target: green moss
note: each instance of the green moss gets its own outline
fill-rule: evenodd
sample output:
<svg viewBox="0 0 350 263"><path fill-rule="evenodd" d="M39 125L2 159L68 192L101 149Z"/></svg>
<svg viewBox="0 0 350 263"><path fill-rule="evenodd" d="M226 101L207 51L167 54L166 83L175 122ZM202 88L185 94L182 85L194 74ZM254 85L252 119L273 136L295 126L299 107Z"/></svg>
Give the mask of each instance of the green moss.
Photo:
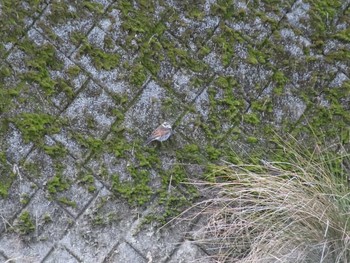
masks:
<svg viewBox="0 0 350 263"><path fill-rule="evenodd" d="M79 66L75 65L71 66L67 69L67 74L71 77L77 77L81 72L81 68Z"/></svg>
<svg viewBox="0 0 350 263"><path fill-rule="evenodd" d="M105 219L104 220L104 216L100 215L95 215L97 216L94 216L92 220L92 224L95 226L103 226L107 225L107 223Z"/></svg>
<svg viewBox="0 0 350 263"><path fill-rule="evenodd" d="M51 23L58 24L62 24L67 22L67 20L69 20L74 19L78 17L78 14L70 9L68 5L64 2L54 2L50 7L51 11L47 18Z"/></svg>
<svg viewBox="0 0 350 263"><path fill-rule="evenodd" d="M48 114L26 113L21 113L16 117L11 119L17 127L21 132L23 137L24 142L27 143L31 142L38 143L42 142L44 136L53 134L59 132L60 126L59 122L54 119L56 118Z"/></svg>
<svg viewBox="0 0 350 263"><path fill-rule="evenodd" d="M43 216L43 218L42 218L44 223L46 224L54 222L53 221L51 215L49 213L45 213Z"/></svg>
<svg viewBox="0 0 350 263"><path fill-rule="evenodd" d="M69 82L71 81L61 78L60 78L56 80L55 89L57 93L61 92L65 93L68 98L70 100L74 98L75 94L73 90L73 86L75 86Z"/></svg>
<svg viewBox="0 0 350 263"><path fill-rule="evenodd" d="M93 175L89 174L88 174L84 176L80 179L80 182L89 184L93 184L94 183L94 179Z"/></svg>
<svg viewBox="0 0 350 263"><path fill-rule="evenodd" d="M35 226L34 221L31 217L30 213L28 211L24 211L19 217L17 223L16 221L15 230L20 234L25 235L29 234L35 230Z"/></svg>
<svg viewBox="0 0 350 263"><path fill-rule="evenodd" d="M225 89L229 89L235 86L236 86L237 83L235 79L232 78L234 77L228 76L218 76L214 83L219 87Z"/></svg>
<svg viewBox="0 0 350 263"><path fill-rule="evenodd" d="M207 156L209 160L214 161L218 160L221 155L221 150L216 148L212 146L207 146L206 149Z"/></svg>
<svg viewBox="0 0 350 263"><path fill-rule="evenodd" d="M92 219L92 225L96 227L99 227L106 226L114 222L116 222L120 220L120 217L114 212L109 212L108 214L102 215L95 213Z"/></svg>
<svg viewBox="0 0 350 263"><path fill-rule="evenodd" d="M214 86L211 86L207 91L209 99L209 115L207 120L202 120L199 124L202 128L208 140L215 142L220 141L226 136L226 132L223 131L223 127L227 124L231 126L241 121L244 110L245 112L246 103L244 99L240 96L241 91L240 90L241 88L233 77L229 76L218 76L213 83L214 83ZM220 112L220 114L216 113Z"/></svg>
<svg viewBox="0 0 350 263"><path fill-rule="evenodd" d="M192 199L185 196L180 193L170 193L166 196L161 198L160 200L160 204L164 206L163 211L161 214L156 215L152 214L153 218L149 217L149 220L155 220L161 224L165 224L169 219L173 218L181 213L185 207L188 207L191 203Z"/></svg>
<svg viewBox="0 0 350 263"><path fill-rule="evenodd" d="M92 45L88 43L84 43L80 50L79 49L79 54L80 56L84 54L89 55L91 58L93 65L98 69L110 70L115 68L120 65L119 64L120 59L120 55L116 53L108 53L99 48L95 47Z"/></svg>
<svg viewBox="0 0 350 263"><path fill-rule="evenodd" d="M92 151L94 153L100 152L102 149L103 144L101 139L98 139L93 137L90 137L86 138L85 142L88 149Z"/></svg>
<svg viewBox="0 0 350 263"><path fill-rule="evenodd" d="M141 205L149 201L151 197L152 193L152 189L150 188L148 184L150 180L149 177L149 172L146 170L139 169L129 165L128 170L132 177L132 181L121 182L118 175L112 176L112 190L117 194L118 194L124 198L132 205Z"/></svg>
<svg viewBox="0 0 350 263"><path fill-rule="evenodd" d="M219 34L215 35L214 35L212 39L215 45L215 47L218 53L221 54L221 59L223 66L227 67L231 62L232 58L233 58L235 53L234 49L236 43L241 43L244 41L240 33L225 25L225 23L220 23L220 29Z"/></svg>
<svg viewBox="0 0 350 263"><path fill-rule="evenodd" d="M49 73L48 71L43 69L43 68L40 69L39 65L37 65L33 67L37 70L33 71L30 71L26 73L24 79L29 81L38 83L43 90L49 95L53 95L55 91L54 90L55 85L56 87L57 82L54 80L50 78Z"/></svg>
<svg viewBox="0 0 350 263"><path fill-rule="evenodd" d="M77 205L75 201L70 200L66 197L62 197L58 199L58 203L59 202L67 206L69 206L75 208Z"/></svg>
<svg viewBox="0 0 350 263"><path fill-rule="evenodd" d="M174 66L179 67L183 67L188 68L195 72L201 72L205 71L208 67L208 65L204 63L204 62L193 57L190 54L186 49L172 47L174 46L168 46L166 51L167 55Z"/></svg>
<svg viewBox="0 0 350 263"><path fill-rule="evenodd" d="M4 152L0 152L0 198L6 198L8 195L8 191L12 184L16 178L16 175L12 173L12 167L8 164L6 160L6 156Z"/></svg>
<svg viewBox="0 0 350 263"><path fill-rule="evenodd" d="M253 65L255 65L259 63L256 57L251 54L249 54L249 56L247 58L247 62Z"/></svg>
<svg viewBox="0 0 350 263"><path fill-rule="evenodd" d="M63 42L62 41L55 33L53 30L53 28L46 24L44 20L40 20L38 21L37 22L37 26L42 30L43 34L44 35L51 39L51 40L56 41L59 43Z"/></svg>
<svg viewBox="0 0 350 263"><path fill-rule="evenodd" d="M218 101L220 105L221 106L225 109L222 110L222 116L228 119L228 120L235 121L237 120L237 116L242 112L242 110L244 103L242 99L230 99L231 95L230 97L226 96L222 99L221 99Z"/></svg>
<svg viewBox="0 0 350 263"><path fill-rule="evenodd" d="M114 154L116 158L123 158L127 157L127 154L129 150L135 151L134 150L135 145L134 144L130 144L126 139L124 134L125 130L124 126L121 124L123 120L123 118L118 118L111 130L112 130L112 132L109 137L104 143L104 149L106 152Z"/></svg>
<svg viewBox="0 0 350 263"><path fill-rule="evenodd" d="M50 156L54 158L57 158L66 156L67 152L68 152L66 148L60 143L58 143L56 144L51 146L47 145L44 145L43 148L44 152Z"/></svg>
<svg viewBox="0 0 350 263"><path fill-rule="evenodd" d="M57 192L61 192L66 190L69 189L70 185L70 184L69 180L68 180L61 175L60 174L55 176L47 182L47 189L50 194L56 194Z"/></svg>
<svg viewBox="0 0 350 263"><path fill-rule="evenodd" d="M153 75L157 75L160 68L160 63L164 60L163 41L163 34L167 28L163 20L164 19L157 20L153 19L153 12L155 12L154 5L150 2L141 4L139 1L136 8L127 1L118 1L117 8L122 12L122 33L126 34L125 41L125 48L128 50L136 50L140 55L136 62L136 63L140 63ZM140 85L143 83L145 76L141 66L137 66L134 70L134 73L131 78L131 82L135 85ZM161 16L162 18L166 19L173 13L171 10L165 9Z"/></svg>
<svg viewBox="0 0 350 263"><path fill-rule="evenodd" d="M0 197L3 198L7 197L8 195L8 191L12 184L13 180L8 180L8 182L1 182L0 185ZM0 177L2 177L1 175Z"/></svg>
<svg viewBox="0 0 350 263"><path fill-rule="evenodd" d="M114 40L110 37L109 36L105 36L104 39L104 48L107 49L113 49L115 46Z"/></svg>
<svg viewBox="0 0 350 263"><path fill-rule="evenodd" d="M333 37L336 39L341 41L345 43L349 43L350 41L350 28L348 28L337 32Z"/></svg>
<svg viewBox="0 0 350 263"><path fill-rule="evenodd" d="M155 168L156 167L160 164L160 160L158 156L153 152L151 150L145 151L139 150L137 150L134 152L136 159L137 157L138 165L141 167Z"/></svg>
<svg viewBox="0 0 350 263"><path fill-rule="evenodd" d="M260 18L263 23L271 26L271 30L274 31L278 28L279 22L279 20L275 18L273 18L267 15L266 12L258 12L257 11L256 16Z"/></svg>
<svg viewBox="0 0 350 263"><path fill-rule="evenodd" d="M141 37L143 44L150 39L154 35L162 35L166 28L163 21L155 21L153 18L153 13L155 12L154 3L151 1L138 1L138 5L135 9L129 1L118 1L118 8L122 13L122 29L128 34L127 41L128 45L137 33L138 37L142 36ZM162 15L161 13L162 18L167 12L166 9Z"/></svg>
<svg viewBox="0 0 350 263"><path fill-rule="evenodd" d="M177 165L173 165L171 169L167 171L166 170L163 176L162 174L162 186L163 191L160 192L161 196L166 194L168 190L169 184L171 184L171 186L175 186L188 181L186 172L183 166L182 166L178 164Z"/></svg>
<svg viewBox="0 0 350 263"><path fill-rule="evenodd" d="M281 95L284 89L284 86L288 83L289 79L285 76L283 72L279 71L277 71L273 74L272 78L276 83L276 85L274 89L274 93L277 95Z"/></svg>
<svg viewBox="0 0 350 263"><path fill-rule="evenodd" d="M349 61L350 57L350 53L349 49L345 48L339 48L339 49L329 52L326 56L326 61L331 63L337 61Z"/></svg>
<svg viewBox="0 0 350 263"><path fill-rule="evenodd" d="M5 64L3 65L1 65L0 72L0 78L3 79L7 77L11 76L12 72L11 68Z"/></svg>
<svg viewBox="0 0 350 263"><path fill-rule="evenodd" d="M113 94L112 97L116 103L117 104L122 106L126 105L130 101L127 95L125 94L121 94L115 93L117 94ZM112 111L113 115L114 115L119 119L124 119L124 115L122 111L120 109L114 108Z"/></svg>
<svg viewBox="0 0 350 263"><path fill-rule="evenodd" d="M198 197L198 192L196 188L192 185L188 183L188 176L186 170L184 166L179 164L174 165L168 170L161 173L162 183L162 187L158 190L158 194L159 198L158 203L160 207L157 211L157 214L151 214L146 217L146 222L155 221L162 223L168 222L166 221L176 216L192 203L194 199ZM194 177L199 176L197 175L193 175ZM182 189L179 192L178 189Z"/></svg>
<svg viewBox="0 0 350 263"><path fill-rule="evenodd" d="M141 87L143 83L144 83L147 77L147 72L143 65L140 63L138 63L132 67L131 72L129 77L131 84L132 84L138 87Z"/></svg>
<svg viewBox="0 0 350 263"><path fill-rule="evenodd" d="M27 194L22 194L20 198L20 203L24 205L28 204L30 200L30 196Z"/></svg>
<svg viewBox="0 0 350 263"><path fill-rule="evenodd" d="M210 140L210 141L218 139L219 140L221 139L223 134L218 133L215 131L221 130L221 123L219 119L214 117L210 117L212 118L209 118L208 122L202 122L201 121L200 126L203 130L208 140Z"/></svg>
<svg viewBox="0 0 350 263"><path fill-rule="evenodd" d="M189 18L191 18L195 20L200 21L204 18L205 14L204 12L194 5L192 5L192 8L186 12Z"/></svg>
<svg viewBox="0 0 350 263"><path fill-rule="evenodd" d="M310 17L308 22L313 30L313 33L311 37L314 42L321 39L325 40L328 36L328 31L333 29L332 26L334 24L333 21L337 16L340 9L341 11L342 1L337 0L333 1L327 0L322 1L314 0L309 0L310 7L308 13Z"/></svg>
<svg viewBox="0 0 350 263"><path fill-rule="evenodd" d="M146 33L152 26L152 23L149 17L147 17L144 13L140 12L138 16L132 17L129 13L128 15L124 17L122 25L122 29L127 32L131 32L134 34ZM137 10L133 9L130 9L130 11L134 12ZM131 39L128 40L131 41Z"/></svg>
<svg viewBox="0 0 350 263"><path fill-rule="evenodd" d="M91 152L95 154L101 152L101 151L103 148L103 142L101 139L90 136L86 136L81 134L75 133L74 132L73 136L81 145L90 150L91 150Z"/></svg>
<svg viewBox="0 0 350 263"><path fill-rule="evenodd" d="M142 48L140 61L144 67L148 69L153 75L157 75L160 69L160 62L164 60L164 56L162 54L160 45L158 45L156 41L152 40L149 44L145 44Z"/></svg>
<svg viewBox="0 0 350 263"><path fill-rule="evenodd" d="M61 60L56 56L56 50L53 45L49 44L45 44L41 46L36 45L27 38L20 43L19 48L26 53L27 56L24 61L26 65L30 70L22 74L21 78L26 81L37 83L43 90L49 96L56 93L55 86L57 82L51 78L49 70L63 70L63 64Z"/></svg>
<svg viewBox="0 0 350 263"><path fill-rule="evenodd" d="M28 19L35 17L37 11L39 11L42 6L42 1L33 1L29 4L25 4L21 1L1 0L1 14L0 19L1 31L0 36L3 43L8 43L10 42L14 44L18 43L27 30L28 23Z"/></svg>
<svg viewBox="0 0 350 263"><path fill-rule="evenodd" d="M87 115L86 118L86 123L89 130L91 130L96 129L97 123L92 115Z"/></svg>
<svg viewBox="0 0 350 263"><path fill-rule="evenodd" d="M33 178L34 177L38 178L40 176L41 170L39 166L34 162L25 162L23 167L26 172L29 176ZM30 186L32 187L36 187L36 185L34 184Z"/></svg>
<svg viewBox="0 0 350 263"><path fill-rule="evenodd" d="M247 138L247 142L251 144L254 144L258 142L258 139L256 137L250 136L248 137Z"/></svg>
<svg viewBox="0 0 350 263"><path fill-rule="evenodd" d="M251 103L251 107L253 111L263 112L268 113L272 113L273 111L273 106L271 98L263 98L263 101L259 100L256 100Z"/></svg>
<svg viewBox="0 0 350 263"><path fill-rule="evenodd" d="M211 51L211 48L207 46L203 45L205 46L201 46L198 51L198 57L201 59L208 55Z"/></svg>
<svg viewBox="0 0 350 263"><path fill-rule="evenodd" d="M324 99L330 104L326 107L321 105L317 105L311 102L309 104L301 119L295 127L293 132L302 134L307 133L320 140L329 141L335 140L340 141L347 138L348 128L350 120L350 114L347 108L347 106L342 103L342 98L349 96L350 92L350 87L349 82L344 82L341 87L324 88L323 91ZM303 121L307 121L308 125L304 126ZM311 144L315 140L310 140Z"/></svg>
<svg viewBox="0 0 350 263"><path fill-rule="evenodd" d="M261 64L265 64L267 59L266 58L266 54L263 53L263 52L256 49L252 47L249 47L248 50L248 57L247 59L248 63L253 64L251 65Z"/></svg>
<svg viewBox="0 0 350 263"><path fill-rule="evenodd" d="M104 6L100 3L93 2L85 0L82 2L82 6L88 10L88 11L93 13L102 14L104 12L103 7Z"/></svg>
<svg viewBox="0 0 350 263"><path fill-rule="evenodd" d="M115 144L113 148L114 154L117 157L125 157L126 151L128 148L128 144L127 146L126 141L122 141L124 142L121 142L117 144Z"/></svg>
<svg viewBox="0 0 350 263"><path fill-rule="evenodd" d="M95 192L96 190L95 183L94 185L95 180L93 176L94 175L88 174L80 174L79 177L79 181L78 183L86 187L89 192Z"/></svg>
<svg viewBox="0 0 350 263"><path fill-rule="evenodd" d="M77 46L84 42L85 40L86 42L86 36L83 32L79 31L73 31L70 35L70 39L72 43L76 46Z"/></svg>
<svg viewBox="0 0 350 263"><path fill-rule="evenodd" d="M260 123L260 120L257 114L253 113L248 113L250 114L245 114L243 117L245 123L247 123L255 125Z"/></svg>
<svg viewBox="0 0 350 263"><path fill-rule="evenodd" d="M178 159L179 159L187 163L202 163L203 161L204 160L202 155L201 155L199 146L195 144L189 144L185 146L180 150L176 153Z"/></svg>
<svg viewBox="0 0 350 263"><path fill-rule="evenodd" d="M225 21L225 19L230 19L234 14L234 5L232 0L227 1L223 0L220 0L211 6L211 10L210 10L213 15L222 17Z"/></svg>
<svg viewBox="0 0 350 263"><path fill-rule="evenodd" d="M157 53L153 52L156 50L152 47L155 41L154 41L157 36L161 36L166 29L163 20L157 21L153 18L153 14L155 11L154 4L150 1L138 1L138 4L136 8L131 4L127 1L123 0L118 2L117 8L121 11L122 15L122 25L121 27L123 31L127 35L125 39L126 43L126 47L128 50L138 48L130 43L135 42L141 46L141 60L143 65L147 68L154 74L156 74L155 70L158 58L156 60ZM167 13L166 9L164 12Z"/></svg>

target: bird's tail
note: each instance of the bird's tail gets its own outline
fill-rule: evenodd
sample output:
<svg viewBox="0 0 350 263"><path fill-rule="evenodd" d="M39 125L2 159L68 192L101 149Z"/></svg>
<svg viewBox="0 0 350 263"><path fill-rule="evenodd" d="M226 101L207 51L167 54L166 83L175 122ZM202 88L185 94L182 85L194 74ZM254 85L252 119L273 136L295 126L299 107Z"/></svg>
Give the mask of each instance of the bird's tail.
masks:
<svg viewBox="0 0 350 263"><path fill-rule="evenodd" d="M153 138L148 138L143 145L144 146L146 146L153 141Z"/></svg>

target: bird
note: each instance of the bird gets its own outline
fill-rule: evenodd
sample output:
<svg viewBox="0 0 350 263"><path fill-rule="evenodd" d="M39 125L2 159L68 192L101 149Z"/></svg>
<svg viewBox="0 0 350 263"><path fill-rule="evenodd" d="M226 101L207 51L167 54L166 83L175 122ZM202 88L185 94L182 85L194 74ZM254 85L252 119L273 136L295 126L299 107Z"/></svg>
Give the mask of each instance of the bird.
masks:
<svg viewBox="0 0 350 263"><path fill-rule="evenodd" d="M146 141L144 145L147 145L153 141L158 141L162 142L166 140L171 136L172 132L172 127L168 122L164 122L156 128L151 134Z"/></svg>

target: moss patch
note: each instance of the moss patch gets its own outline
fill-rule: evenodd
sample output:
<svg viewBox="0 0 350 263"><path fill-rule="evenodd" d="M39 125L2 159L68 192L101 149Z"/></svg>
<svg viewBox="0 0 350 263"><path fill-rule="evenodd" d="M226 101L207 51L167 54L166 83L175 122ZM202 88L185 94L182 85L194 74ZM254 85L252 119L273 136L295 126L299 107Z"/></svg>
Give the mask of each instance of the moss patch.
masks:
<svg viewBox="0 0 350 263"><path fill-rule="evenodd" d="M19 234L26 235L31 233L34 232L35 228L35 224L33 219L28 211L24 211L19 217L18 220L15 225L15 231L19 233Z"/></svg>
<svg viewBox="0 0 350 263"><path fill-rule="evenodd" d="M0 25L2 29L0 33L0 38L2 42L0 45L10 42L14 44L18 42L24 34L25 32L28 18L34 17L39 13L35 13L41 10L44 6L41 1L32 1L29 5L22 1L3 0L1 3L1 8ZM1 55L5 53L0 52Z"/></svg>
<svg viewBox="0 0 350 263"><path fill-rule="evenodd" d="M80 173L78 177L78 184L80 184L87 188L88 191L91 192L95 192L96 190L96 188L94 184L95 180L92 174L87 173L89 174Z"/></svg>
<svg viewBox="0 0 350 263"><path fill-rule="evenodd" d="M7 111L11 110L13 102L14 99L18 97L22 88L22 86L21 85L15 86L8 86L8 82L7 78L11 76L13 73L9 66L8 67L5 63L4 65L0 66L0 115L7 112Z"/></svg>
<svg viewBox="0 0 350 263"><path fill-rule="evenodd" d="M7 163L5 153L1 152L0 153L0 198L6 198L8 195L8 191L11 186L13 182L16 178L16 175L12 173L12 167Z"/></svg>
<svg viewBox="0 0 350 263"><path fill-rule="evenodd" d="M53 45L49 44L45 44L39 47L28 39L24 39L20 44L19 47L22 51L26 53L24 61L29 70L20 77L25 81L38 84L41 89L49 96L57 93L57 81L51 78L49 70L63 70L63 62L58 58L56 54L56 50Z"/></svg>
<svg viewBox="0 0 350 263"><path fill-rule="evenodd" d="M47 185L47 189L50 194L56 194L57 192L61 192L66 190L69 189L70 185L69 181L61 175L57 175L48 181Z"/></svg>
<svg viewBox="0 0 350 263"><path fill-rule="evenodd" d="M121 182L118 175L114 175L112 178L113 183L112 184L112 190L116 193L120 195L124 198L127 199L130 204L135 205L141 205L149 201L153 191L148 184L150 180L148 171L143 169L138 169L134 167L130 167L129 170L133 179L130 181Z"/></svg>
<svg viewBox="0 0 350 263"><path fill-rule="evenodd" d="M58 198L58 202L60 202L60 203L65 205L68 206L75 208L77 206L76 202L71 200L66 197L60 197L62 198Z"/></svg>
<svg viewBox="0 0 350 263"><path fill-rule="evenodd" d="M120 55L116 53L108 53L103 50L92 45L88 43L84 43L79 52L80 56L84 54L90 56L92 60L93 65L98 69L109 70L116 68L119 64L120 59Z"/></svg>
<svg viewBox="0 0 350 263"><path fill-rule="evenodd" d="M53 134L58 132L60 128L59 122L56 122L56 118L50 115L41 113L21 113L16 117L11 119L22 133L23 139L26 143L32 142L37 143L42 143L45 135Z"/></svg>
<svg viewBox="0 0 350 263"><path fill-rule="evenodd" d="M120 217L117 212L113 211L112 212L108 206L108 198L104 197L101 197L96 203L96 205L93 210L91 214L88 215L89 219L94 227L103 227L114 223L119 221Z"/></svg>

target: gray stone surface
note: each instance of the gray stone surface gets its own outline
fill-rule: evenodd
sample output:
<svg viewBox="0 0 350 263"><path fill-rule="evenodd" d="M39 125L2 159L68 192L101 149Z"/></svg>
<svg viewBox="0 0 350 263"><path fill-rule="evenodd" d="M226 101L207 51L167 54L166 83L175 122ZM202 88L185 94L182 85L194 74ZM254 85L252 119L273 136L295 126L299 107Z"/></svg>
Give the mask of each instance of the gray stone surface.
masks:
<svg viewBox="0 0 350 263"><path fill-rule="evenodd" d="M4 1L0 6L0 170L0 262L106 262L164 263L187 262L215 262L206 248L188 240L187 234L193 227L189 221L174 226L170 224L159 230L161 225L191 205L199 195L197 189L187 183L195 179L202 179L208 163L223 160L235 162L238 156L248 156L255 160L267 154L275 131L292 133L295 137L305 136L307 124L321 138L344 138L344 144L348 143L350 99L349 40L349 0L333 6L323 6L320 1L303 0L291 1L220 1L214 0L186 1L120 1L104 0L82 1ZM162 121L169 121L176 131L169 141L144 147L143 142Z"/></svg>

